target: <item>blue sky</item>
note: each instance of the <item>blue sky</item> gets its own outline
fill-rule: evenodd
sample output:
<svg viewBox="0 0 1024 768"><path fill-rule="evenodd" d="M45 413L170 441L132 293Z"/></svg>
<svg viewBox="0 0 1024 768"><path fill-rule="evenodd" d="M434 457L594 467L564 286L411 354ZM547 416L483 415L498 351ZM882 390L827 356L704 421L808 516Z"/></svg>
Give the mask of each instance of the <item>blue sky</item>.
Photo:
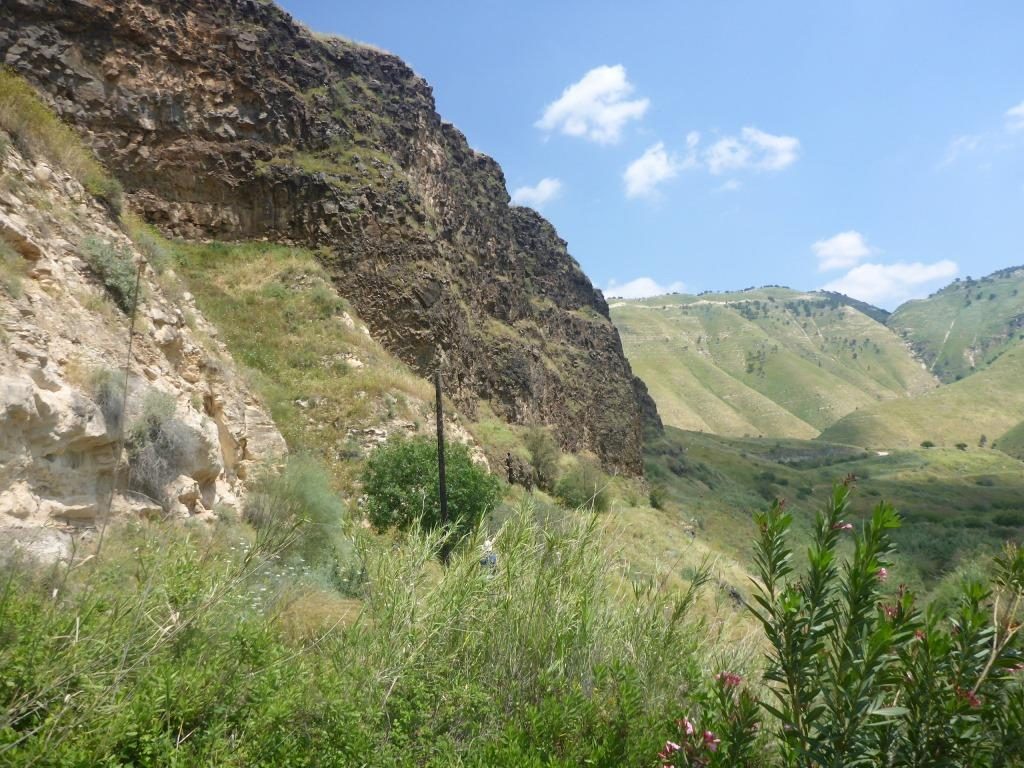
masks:
<svg viewBox="0 0 1024 768"><path fill-rule="evenodd" d="M461 128L473 146L499 160L515 199L534 204L553 222L595 284L612 294L635 294L685 286L685 290L732 289L771 283L809 289L830 286L889 308L942 286L956 276L978 276L1024 261L1024 3L886 0L839 2L736 0L614 2L453 0L344 4L322 0L280 0L283 7L312 28L377 45L402 57L432 84L441 116Z"/></svg>

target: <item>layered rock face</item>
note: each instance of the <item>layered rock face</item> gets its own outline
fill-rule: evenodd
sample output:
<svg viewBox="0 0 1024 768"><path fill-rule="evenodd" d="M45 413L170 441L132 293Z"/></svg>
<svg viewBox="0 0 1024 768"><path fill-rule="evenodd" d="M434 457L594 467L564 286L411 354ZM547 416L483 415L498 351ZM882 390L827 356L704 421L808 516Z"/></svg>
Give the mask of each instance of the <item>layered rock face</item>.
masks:
<svg viewBox="0 0 1024 768"><path fill-rule="evenodd" d="M216 505L239 509L245 481L257 464L281 460L287 447L267 413L234 373L231 361L187 293L170 296L163 286L175 284L168 273L160 281L148 267L141 272L141 296L130 363L128 359L129 318L106 297L106 289L86 262L90 253L102 251L134 264L139 256L109 214L70 176L5 144L0 155L0 384L0 555L10 555L12 541L47 559L66 555L74 528L92 528L108 514L121 513L211 517ZM158 427L173 437L173 450L150 454L161 463L145 465L145 440Z"/></svg>
<svg viewBox="0 0 1024 768"><path fill-rule="evenodd" d="M390 349L424 373L432 366L437 345L444 350L451 394L470 416L479 397L510 422L552 424L566 449L595 451L609 469L641 473L642 419L657 425L656 410L634 379L605 304L548 222L531 210L510 206L502 172L493 160L472 150L461 133L436 115L430 86L394 56L340 40L315 37L274 6L250 0L7 0L0 9L0 60L44 90L56 110L79 128L125 186L134 207L163 229L179 236L231 239L266 238L318 247L337 285Z"/></svg>

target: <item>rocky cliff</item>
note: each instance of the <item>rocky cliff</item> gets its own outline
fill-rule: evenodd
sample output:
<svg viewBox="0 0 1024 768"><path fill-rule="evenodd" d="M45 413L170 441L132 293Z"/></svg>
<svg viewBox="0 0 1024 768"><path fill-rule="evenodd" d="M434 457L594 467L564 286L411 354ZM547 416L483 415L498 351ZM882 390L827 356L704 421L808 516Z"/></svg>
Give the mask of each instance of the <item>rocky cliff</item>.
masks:
<svg viewBox="0 0 1024 768"><path fill-rule="evenodd" d="M454 399L469 416L481 397L510 422L552 424L566 449L593 449L608 467L631 473L641 472L642 417L657 425L656 409L633 377L607 307L548 222L531 210L510 206L502 171L492 159L472 150L460 132L437 116L430 86L396 57L345 41L314 36L273 5L251 0L7 0L0 9L0 60L44 90L55 109L78 128L123 183L133 207L168 233L191 238L268 239L316 247L337 286L390 349L424 373L432 364L437 344L444 348Z"/></svg>
<svg viewBox="0 0 1024 768"><path fill-rule="evenodd" d="M187 293L167 290L176 285L170 272L161 278L148 266L140 273L140 299L127 378L129 315L110 301L108 288L96 273L97 258L122 264L125 277L133 284L140 255L110 215L73 176L41 157L27 158L0 129L0 557L21 545L43 558L61 557L71 545L71 530L95 527L109 512L212 518L214 507L240 509L245 480L259 463L279 460L286 452L284 441L264 409L234 373L231 359ZM158 457L143 444L155 437L169 447Z"/></svg>

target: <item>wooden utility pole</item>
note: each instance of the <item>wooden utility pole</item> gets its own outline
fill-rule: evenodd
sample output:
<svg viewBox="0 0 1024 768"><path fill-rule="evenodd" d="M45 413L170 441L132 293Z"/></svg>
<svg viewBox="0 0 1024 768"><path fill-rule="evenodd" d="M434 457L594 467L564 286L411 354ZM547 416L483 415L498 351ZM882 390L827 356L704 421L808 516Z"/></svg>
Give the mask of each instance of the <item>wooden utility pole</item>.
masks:
<svg viewBox="0 0 1024 768"><path fill-rule="evenodd" d="M445 528L449 522L448 513L446 479L444 428L442 378L441 366L442 362L442 356L439 347L436 356L435 383L436 411L439 493L441 525Z"/></svg>

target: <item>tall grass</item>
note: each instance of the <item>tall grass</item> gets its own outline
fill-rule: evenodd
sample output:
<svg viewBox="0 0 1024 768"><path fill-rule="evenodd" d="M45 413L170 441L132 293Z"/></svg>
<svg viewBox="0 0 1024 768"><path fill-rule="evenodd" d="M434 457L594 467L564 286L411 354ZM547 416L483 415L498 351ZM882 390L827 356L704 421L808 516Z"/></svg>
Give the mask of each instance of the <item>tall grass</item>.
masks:
<svg viewBox="0 0 1024 768"><path fill-rule="evenodd" d="M120 184L108 174L90 151L86 149L73 131L61 122L41 100L31 86L26 81L9 70L0 67L0 128L7 132L21 149L57 164L77 179L90 194L104 201L116 212L121 211L123 191Z"/></svg>
<svg viewBox="0 0 1024 768"><path fill-rule="evenodd" d="M100 557L44 574L9 566L0 584L0 763L6 765L322 765L611 766L648 764L666 730L692 703L707 677L702 671L707 631L689 613L703 576L689 592L670 595L647 583L626 594L617 589L594 517L581 517L558 532L543 531L526 504L509 519L496 536L497 566L480 565L480 531L455 552L447 570L437 565L437 533L413 533L393 541L367 536L359 547L370 578L360 610L319 615L320 628L300 635L289 630L302 606L341 605L339 598L284 566L285 536L268 536L251 544L233 527L211 535L148 527L123 531Z"/></svg>

